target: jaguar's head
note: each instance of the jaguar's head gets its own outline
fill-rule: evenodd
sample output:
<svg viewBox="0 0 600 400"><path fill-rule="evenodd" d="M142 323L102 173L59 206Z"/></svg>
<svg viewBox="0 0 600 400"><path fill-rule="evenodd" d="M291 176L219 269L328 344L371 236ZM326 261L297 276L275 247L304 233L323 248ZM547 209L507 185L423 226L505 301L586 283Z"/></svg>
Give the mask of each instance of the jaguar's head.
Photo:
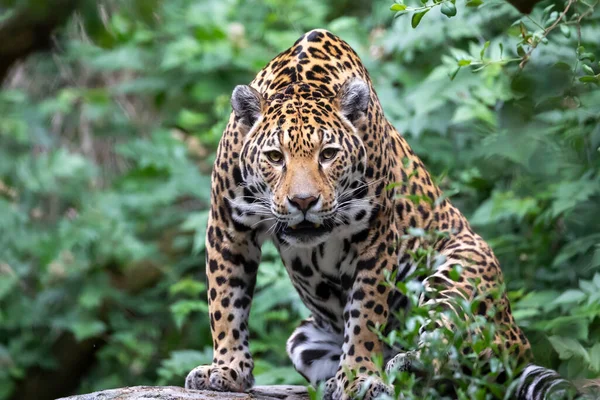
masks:
<svg viewBox="0 0 600 400"><path fill-rule="evenodd" d="M367 167L367 153L357 127L364 125L370 98L369 85L356 77L343 84L335 96L322 96L308 84L292 84L268 99L249 86L237 86L233 92L232 105L239 122L245 127L244 143L240 160L245 195L244 200L256 214L260 214L278 238L288 244L307 247L323 243L336 228L365 223L373 204L366 198L367 186L364 178Z"/></svg>

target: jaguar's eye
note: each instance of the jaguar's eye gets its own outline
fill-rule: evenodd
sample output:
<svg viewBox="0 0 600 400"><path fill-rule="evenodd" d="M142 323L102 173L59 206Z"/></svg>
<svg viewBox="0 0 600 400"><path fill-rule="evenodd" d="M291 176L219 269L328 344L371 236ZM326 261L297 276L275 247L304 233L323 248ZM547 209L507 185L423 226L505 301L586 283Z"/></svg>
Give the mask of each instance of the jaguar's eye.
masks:
<svg viewBox="0 0 600 400"><path fill-rule="evenodd" d="M280 151L272 150L265 153L265 154L269 161L275 164L281 164L283 161L283 155Z"/></svg>
<svg viewBox="0 0 600 400"><path fill-rule="evenodd" d="M339 151L339 149L333 148L327 148L323 149L320 155L321 159L327 161L331 160L336 156Z"/></svg>

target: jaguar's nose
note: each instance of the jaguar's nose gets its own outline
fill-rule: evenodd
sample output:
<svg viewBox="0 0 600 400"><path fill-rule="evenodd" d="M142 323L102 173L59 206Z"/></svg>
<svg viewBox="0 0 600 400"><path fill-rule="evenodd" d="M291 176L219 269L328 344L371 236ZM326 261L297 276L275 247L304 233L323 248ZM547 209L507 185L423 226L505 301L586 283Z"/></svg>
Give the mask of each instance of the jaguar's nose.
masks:
<svg viewBox="0 0 600 400"><path fill-rule="evenodd" d="M291 198L288 197L288 201L295 207L304 213L306 213L308 210L316 205L321 195L315 196L310 195L306 196L298 195L300 196L295 196Z"/></svg>

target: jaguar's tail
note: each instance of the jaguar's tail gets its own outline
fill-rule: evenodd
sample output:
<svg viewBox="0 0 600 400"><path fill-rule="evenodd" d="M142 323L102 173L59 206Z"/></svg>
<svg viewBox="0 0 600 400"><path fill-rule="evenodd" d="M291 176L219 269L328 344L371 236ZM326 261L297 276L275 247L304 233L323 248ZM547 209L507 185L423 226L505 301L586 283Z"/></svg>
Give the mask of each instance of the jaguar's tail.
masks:
<svg viewBox="0 0 600 400"><path fill-rule="evenodd" d="M522 372L519 378L519 382L513 397L519 400L580 400L587 398L580 394L574 384L570 381L561 377L556 371L533 364L529 364Z"/></svg>

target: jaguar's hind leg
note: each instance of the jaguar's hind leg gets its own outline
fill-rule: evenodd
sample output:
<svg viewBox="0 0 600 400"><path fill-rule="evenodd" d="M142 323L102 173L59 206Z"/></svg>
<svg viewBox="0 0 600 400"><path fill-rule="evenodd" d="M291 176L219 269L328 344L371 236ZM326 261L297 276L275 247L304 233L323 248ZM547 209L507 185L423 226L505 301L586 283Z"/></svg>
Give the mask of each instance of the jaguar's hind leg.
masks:
<svg viewBox="0 0 600 400"><path fill-rule="evenodd" d="M287 352L296 370L306 378L311 384L316 385L321 381L325 381L334 376L338 368L342 351L343 335L335 332L331 327L318 325L311 316L302 322L289 338L286 345Z"/></svg>

